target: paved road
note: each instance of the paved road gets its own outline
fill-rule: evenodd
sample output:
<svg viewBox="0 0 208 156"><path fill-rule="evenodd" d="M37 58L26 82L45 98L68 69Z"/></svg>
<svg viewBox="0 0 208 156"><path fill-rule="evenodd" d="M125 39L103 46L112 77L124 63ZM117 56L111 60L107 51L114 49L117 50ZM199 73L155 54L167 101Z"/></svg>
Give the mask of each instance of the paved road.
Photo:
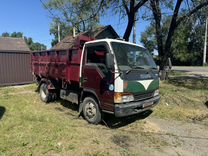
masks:
<svg viewBox="0 0 208 156"><path fill-rule="evenodd" d="M184 72L192 74L195 74L204 76L208 76L208 67L192 67L186 66L188 67L184 66L180 67L181 66L173 66L172 70Z"/></svg>

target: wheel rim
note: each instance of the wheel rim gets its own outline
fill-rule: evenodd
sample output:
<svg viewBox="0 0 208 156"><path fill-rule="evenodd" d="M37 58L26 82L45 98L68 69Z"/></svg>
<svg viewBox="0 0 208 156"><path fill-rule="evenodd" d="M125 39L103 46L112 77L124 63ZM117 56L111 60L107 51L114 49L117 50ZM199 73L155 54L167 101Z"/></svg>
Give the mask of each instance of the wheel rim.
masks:
<svg viewBox="0 0 208 156"><path fill-rule="evenodd" d="M43 88L40 90L40 94L43 99L47 98L46 97L46 94Z"/></svg>
<svg viewBox="0 0 208 156"><path fill-rule="evenodd" d="M90 102L89 101L86 105L85 109L86 115L86 117L90 120L92 120L96 115L96 107L94 103Z"/></svg>

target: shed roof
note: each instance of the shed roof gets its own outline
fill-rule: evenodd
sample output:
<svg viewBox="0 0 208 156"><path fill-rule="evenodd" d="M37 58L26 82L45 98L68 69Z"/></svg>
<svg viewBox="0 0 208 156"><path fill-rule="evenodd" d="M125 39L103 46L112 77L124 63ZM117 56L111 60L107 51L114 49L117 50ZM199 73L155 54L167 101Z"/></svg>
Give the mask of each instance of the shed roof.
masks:
<svg viewBox="0 0 208 156"><path fill-rule="evenodd" d="M108 31L111 33L114 38L118 38L119 37L118 35L111 25L107 25L109 26L102 26L95 29L83 32L80 33L76 35L76 37L74 37L71 35L66 36L66 37L50 49L68 49L72 48L77 37L82 35L85 36L87 36L91 38L97 38L98 35L107 30Z"/></svg>
<svg viewBox="0 0 208 156"><path fill-rule="evenodd" d="M0 51L3 52L29 52L30 50L26 43L25 44L25 40L23 38L19 38L5 37L0 37Z"/></svg>

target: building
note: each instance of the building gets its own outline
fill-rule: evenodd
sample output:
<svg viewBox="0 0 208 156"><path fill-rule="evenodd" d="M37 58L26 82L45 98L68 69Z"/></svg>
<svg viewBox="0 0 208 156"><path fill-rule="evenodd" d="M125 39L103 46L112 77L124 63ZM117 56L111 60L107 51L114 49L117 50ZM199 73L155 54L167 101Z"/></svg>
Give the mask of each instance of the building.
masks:
<svg viewBox="0 0 208 156"><path fill-rule="evenodd" d="M30 83L33 81L33 77L31 72L30 69L30 62L31 58L30 54L30 50L24 40L25 39L20 38L2 37L0 37L0 86L12 85Z"/></svg>
<svg viewBox="0 0 208 156"><path fill-rule="evenodd" d="M82 35L87 36L91 38L100 39L108 38L112 38L114 39L119 38L119 36L116 32L111 25L107 25L109 26L105 26L99 27L95 29L84 32L82 32L76 35L77 36ZM56 50L59 49L68 49L72 48L72 47L74 44L75 38L71 35L69 35L67 36L53 47L51 48Z"/></svg>

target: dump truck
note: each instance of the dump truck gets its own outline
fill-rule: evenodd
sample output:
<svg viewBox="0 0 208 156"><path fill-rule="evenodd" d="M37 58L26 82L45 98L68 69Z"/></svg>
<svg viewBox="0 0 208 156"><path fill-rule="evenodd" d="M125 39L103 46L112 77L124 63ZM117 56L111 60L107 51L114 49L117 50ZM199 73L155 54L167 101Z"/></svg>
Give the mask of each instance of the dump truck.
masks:
<svg viewBox="0 0 208 156"><path fill-rule="evenodd" d="M102 114L107 113L113 114L116 117L123 117L133 115L150 109L159 103L160 98L159 91L159 77L157 67L151 54L142 46L118 39L94 39L81 35L74 38L71 49L54 49L43 51L36 51L31 54L31 62L32 72L37 82L41 100L46 103L50 102L59 98L78 105L79 111L88 122L94 124L98 124L102 119Z"/></svg>

